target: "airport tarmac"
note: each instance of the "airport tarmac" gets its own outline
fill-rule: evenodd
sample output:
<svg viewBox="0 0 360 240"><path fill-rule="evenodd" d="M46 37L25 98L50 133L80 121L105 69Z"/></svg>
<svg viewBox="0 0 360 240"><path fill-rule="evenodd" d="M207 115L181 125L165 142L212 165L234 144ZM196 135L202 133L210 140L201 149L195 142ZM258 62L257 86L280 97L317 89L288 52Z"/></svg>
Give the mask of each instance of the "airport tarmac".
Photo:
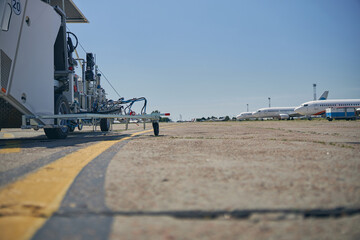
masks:
<svg viewBox="0 0 360 240"><path fill-rule="evenodd" d="M294 121L262 121L179 123L160 124L160 136L154 137L150 124L145 132L142 125L130 125L130 130L124 131L124 125L114 125L114 131L105 134L86 128L81 132L76 131L64 140L47 140L42 131L11 129L3 129L0 134L0 239L230 239L360 239L360 121Z"/></svg>

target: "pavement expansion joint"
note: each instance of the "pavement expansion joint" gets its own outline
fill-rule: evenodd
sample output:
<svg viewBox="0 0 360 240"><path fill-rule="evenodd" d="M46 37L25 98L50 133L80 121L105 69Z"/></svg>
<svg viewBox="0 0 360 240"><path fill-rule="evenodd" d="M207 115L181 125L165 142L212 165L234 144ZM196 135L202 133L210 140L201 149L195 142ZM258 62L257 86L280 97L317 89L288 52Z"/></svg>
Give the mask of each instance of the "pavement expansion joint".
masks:
<svg viewBox="0 0 360 240"><path fill-rule="evenodd" d="M360 214L360 208L354 208L336 207L338 208L320 209L259 209L237 210L230 211L222 210L209 211L199 210L187 210L183 211L179 210L173 211L101 211L81 210L59 211L54 213L53 216L60 217L98 216L107 216L114 217L118 216L137 217L149 216L150 217L162 217L166 216L181 219L195 219L212 220L220 218L231 219L249 219L255 216L269 216L273 220L288 220L294 217L294 216L302 218L334 218L347 217Z"/></svg>
<svg viewBox="0 0 360 240"><path fill-rule="evenodd" d="M31 204L25 204L21 205L15 204L8 204L6 205L0 205L0 217L19 216L28 216L38 218L48 218L51 216L48 214L43 212L45 207Z"/></svg>

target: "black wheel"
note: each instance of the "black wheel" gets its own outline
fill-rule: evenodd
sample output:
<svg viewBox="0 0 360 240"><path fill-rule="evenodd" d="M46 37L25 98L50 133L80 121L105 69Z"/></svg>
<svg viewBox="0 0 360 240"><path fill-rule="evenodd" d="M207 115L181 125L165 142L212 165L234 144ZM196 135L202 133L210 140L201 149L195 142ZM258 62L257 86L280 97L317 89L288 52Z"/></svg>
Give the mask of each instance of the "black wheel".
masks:
<svg viewBox="0 0 360 240"><path fill-rule="evenodd" d="M67 120L61 120L59 124L57 125L61 125L61 127L55 128L44 128L44 131L48 139L65 139L69 133L69 129L67 125ZM68 104L68 102L65 96L61 95L56 95L55 98L55 106L54 113L57 114L61 115L62 114L66 114L70 113L70 108Z"/></svg>
<svg viewBox="0 0 360 240"><path fill-rule="evenodd" d="M82 130L83 126L83 124L82 120L78 120L78 126L77 126L79 131Z"/></svg>
<svg viewBox="0 0 360 240"><path fill-rule="evenodd" d="M334 119L332 118L328 118L327 117L328 121L332 121Z"/></svg>
<svg viewBox="0 0 360 240"><path fill-rule="evenodd" d="M100 127L101 131L106 132L108 132L110 129L110 120L106 118L104 118L100 120Z"/></svg>
<svg viewBox="0 0 360 240"><path fill-rule="evenodd" d="M157 136L159 135L159 122L153 122L152 125L153 125L154 135Z"/></svg>
<svg viewBox="0 0 360 240"><path fill-rule="evenodd" d="M75 130L75 126L69 126L69 132L74 132Z"/></svg>

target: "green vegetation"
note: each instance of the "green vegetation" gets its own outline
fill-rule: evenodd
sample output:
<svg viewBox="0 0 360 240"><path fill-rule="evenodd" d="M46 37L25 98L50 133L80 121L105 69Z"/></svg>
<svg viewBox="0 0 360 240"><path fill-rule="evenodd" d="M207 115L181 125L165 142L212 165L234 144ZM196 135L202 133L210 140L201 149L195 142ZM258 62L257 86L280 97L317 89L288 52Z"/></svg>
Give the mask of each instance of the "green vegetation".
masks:
<svg viewBox="0 0 360 240"><path fill-rule="evenodd" d="M218 118L214 116L210 117L205 118L205 117L200 118L196 118L196 122L203 122L207 121L211 122L216 121L236 121L236 119L234 116L231 120L229 116L221 117Z"/></svg>

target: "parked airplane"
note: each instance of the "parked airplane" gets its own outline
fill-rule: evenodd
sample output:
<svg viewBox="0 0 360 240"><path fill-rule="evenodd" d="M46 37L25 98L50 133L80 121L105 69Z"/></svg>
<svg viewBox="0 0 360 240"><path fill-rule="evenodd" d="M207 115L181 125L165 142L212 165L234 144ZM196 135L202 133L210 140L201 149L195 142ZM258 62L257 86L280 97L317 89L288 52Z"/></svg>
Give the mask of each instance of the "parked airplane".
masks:
<svg viewBox="0 0 360 240"><path fill-rule="evenodd" d="M274 107L272 108L262 108L258 110L255 112L243 112L236 116L237 120L241 120L253 118L273 118L284 119L288 119L299 116L301 115L299 114L294 111L295 107ZM326 91L320 96L319 100L326 100L328 96L329 91Z"/></svg>
<svg viewBox="0 0 360 240"><path fill-rule="evenodd" d="M320 97L318 100L326 100L328 96L329 91L324 91L324 92Z"/></svg>
<svg viewBox="0 0 360 240"><path fill-rule="evenodd" d="M258 118L271 118L284 119L288 119L299 116L301 115L299 114L294 111L295 107L271 107L269 108L262 108L253 113L252 116Z"/></svg>
<svg viewBox="0 0 360 240"><path fill-rule="evenodd" d="M248 119L253 118L252 113L253 112L244 112L240 113L240 114L236 116L237 120L244 120Z"/></svg>
<svg viewBox="0 0 360 240"><path fill-rule="evenodd" d="M327 108L344 108L348 107L355 108L360 108L360 99L338 99L334 100L322 100L312 101L306 102L295 108L295 112L299 113L300 114L309 116L312 115L319 115L324 114Z"/></svg>
<svg viewBox="0 0 360 240"><path fill-rule="evenodd" d="M271 108L262 108L253 113L253 117L260 118L269 118L286 119L290 119L294 117L298 117L302 115L298 113L293 110L297 107L273 107ZM323 101L327 99L329 91L325 91L320 97L318 101Z"/></svg>

